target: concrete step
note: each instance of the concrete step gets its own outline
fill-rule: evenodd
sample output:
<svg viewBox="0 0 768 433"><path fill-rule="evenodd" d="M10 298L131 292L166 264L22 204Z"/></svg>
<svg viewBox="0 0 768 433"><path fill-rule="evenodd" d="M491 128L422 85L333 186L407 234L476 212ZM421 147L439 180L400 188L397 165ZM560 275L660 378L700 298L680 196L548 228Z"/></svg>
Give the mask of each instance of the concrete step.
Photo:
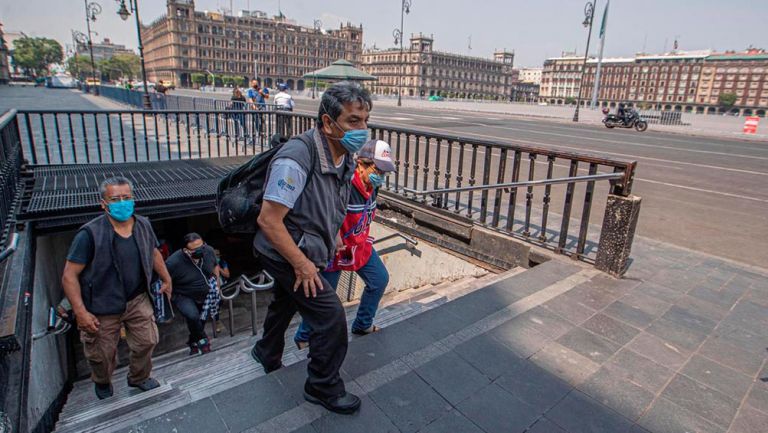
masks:
<svg viewBox="0 0 768 433"><path fill-rule="evenodd" d="M94 431L112 432L116 431L234 387L264 375L262 367L251 359L249 351L257 337L246 335L233 337L220 346L214 339L214 350L209 354L188 357L186 349L160 356L155 362L153 374L162 384L161 388L145 393L137 393L126 385L127 368L122 368L115 372L113 382L115 394L112 398L100 401L93 395L93 385L90 380L83 380L75 384L57 424L55 432ZM499 283L518 279L529 273L552 275L544 266L543 271L518 269L499 274L487 274L478 278L469 277L389 295L383 301L376 320L378 326L386 327L418 315L451 301ZM308 350L298 350L292 342L292 336L298 323L297 318L286 334L286 348L283 360L284 365L291 365L306 359ZM357 309L355 304L347 306L347 317L350 324L354 318Z"/></svg>

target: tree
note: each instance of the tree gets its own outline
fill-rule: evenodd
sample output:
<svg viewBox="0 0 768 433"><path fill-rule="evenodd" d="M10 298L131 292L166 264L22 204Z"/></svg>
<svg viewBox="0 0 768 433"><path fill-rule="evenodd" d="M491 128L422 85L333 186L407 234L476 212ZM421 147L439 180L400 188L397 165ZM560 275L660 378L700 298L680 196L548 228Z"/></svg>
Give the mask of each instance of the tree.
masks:
<svg viewBox="0 0 768 433"><path fill-rule="evenodd" d="M101 72L102 76L110 80L116 80L122 78L134 78L138 77L140 70L140 60L138 56L134 54L119 54L107 59L99 60L98 67Z"/></svg>
<svg viewBox="0 0 768 433"><path fill-rule="evenodd" d="M56 40L45 38L37 38L23 37L14 42L13 60L15 64L25 70L29 74L36 76L41 74L48 75L50 64L59 63L63 60L63 51L61 46Z"/></svg>
<svg viewBox="0 0 768 433"><path fill-rule="evenodd" d="M573 97L566 97L565 100L565 104L568 105L575 105L576 103L576 99Z"/></svg>
<svg viewBox="0 0 768 433"><path fill-rule="evenodd" d="M225 86L229 87L233 85L234 85L234 79L235 77L228 75L226 75L222 77L222 81Z"/></svg>
<svg viewBox="0 0 768 433"><path fill-rule="evenodd" d="M718 102L721 107L726 110L732 108L735 104L737 99L737 95L733 93L723 93L719 95Z"/></svg>
<svg viewBox="0 0 768 433"><path fill-rule="evenodd" d="M206 75L202 73L192 73L191 75L191 79L192 83L198 86L198 87L206 83Z"/></svg>
<svg viewBox="0 0 768 433"><path fill-rule="evenodd" d="M92 76L92 67L90 61L88 57L80 55L81 56L74 56L67 59L66 64L66 69L69 74L81 80L81 81L88 77Z"/></svg>
<svg viewBox="0 0 768 433"><path fill-rule="evenodd" d="M234 82L235 86L239 87L243 87L245 85L246 81L244 77L240 76L236 76L232 78L234 78Z"/></svg>

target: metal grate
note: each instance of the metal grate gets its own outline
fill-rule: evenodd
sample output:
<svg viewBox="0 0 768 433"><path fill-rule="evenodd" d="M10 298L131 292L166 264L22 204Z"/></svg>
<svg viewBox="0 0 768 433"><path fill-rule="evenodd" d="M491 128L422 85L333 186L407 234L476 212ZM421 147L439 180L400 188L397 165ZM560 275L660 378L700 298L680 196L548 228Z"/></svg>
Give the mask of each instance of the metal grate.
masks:
<svg viewBox="0 0 768 433"><path fill-rule="evenodd" d="M247 157L238 157L220 161L193 160L101 165L74 165L51 167L34 167L33 172L33 184L21 215L22 219L35 219L54 216L61 220L73 215L98 209L99 201L98 187L104 179L115 176L125 176L135 184L135 197L138 206L175 204L193 201L213 200L219 179L227 173L247 160Z"/></svg>

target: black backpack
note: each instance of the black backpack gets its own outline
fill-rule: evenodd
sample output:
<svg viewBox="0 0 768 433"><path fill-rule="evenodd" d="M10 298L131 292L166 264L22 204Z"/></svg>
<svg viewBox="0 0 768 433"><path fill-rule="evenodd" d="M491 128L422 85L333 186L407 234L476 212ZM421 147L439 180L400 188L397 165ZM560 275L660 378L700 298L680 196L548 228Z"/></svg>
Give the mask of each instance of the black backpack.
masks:
<svg viewBox="0 0 768 433"><path fill-rule="evenodd" d="M291 139L280 134L275 134L270 140L270 149L256 155L251 160L230 172L219 183L216 196L216 206L219 222L224 232L229 233L241 233L254 234L258 230L257 221L260 212L263 199L267 174L270 162L282 146ZM303 134L290 138L300 140L308 146L311 158L312 170L315 166L316 150ZM312 173L307 173L307 184L312 180Z"/></svg>

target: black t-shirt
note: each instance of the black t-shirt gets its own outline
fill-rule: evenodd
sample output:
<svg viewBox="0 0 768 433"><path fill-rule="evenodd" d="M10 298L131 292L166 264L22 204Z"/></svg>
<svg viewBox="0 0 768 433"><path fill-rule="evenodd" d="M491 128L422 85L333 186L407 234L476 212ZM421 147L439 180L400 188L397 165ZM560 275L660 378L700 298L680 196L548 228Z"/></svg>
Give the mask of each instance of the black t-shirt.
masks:
<svg viewBox="0 0 768 433"><path fill-rule="evenodd" d="M209 289L208 280L213 276L217 261L213 248L207 245L203 247L203 256L196 264L181 248L173 253L166 261L166 266L172 279L173 293L188 296L200 300L206 297Z"/></svg>
<svg viewBox="0 0 768 433"><path fill-rule="evenodd" d="M113 243L114 242L115 261L120 267L120 275L125 293L128 300L132 299L144 292L146 288L141 262L141 257L134 235L124 238L115 232ZM90 234L87 230L80 230L75 237L71 245L66 259L75 263L84 264L90 263L93 258L95 249L93 240Z"/></svg>

